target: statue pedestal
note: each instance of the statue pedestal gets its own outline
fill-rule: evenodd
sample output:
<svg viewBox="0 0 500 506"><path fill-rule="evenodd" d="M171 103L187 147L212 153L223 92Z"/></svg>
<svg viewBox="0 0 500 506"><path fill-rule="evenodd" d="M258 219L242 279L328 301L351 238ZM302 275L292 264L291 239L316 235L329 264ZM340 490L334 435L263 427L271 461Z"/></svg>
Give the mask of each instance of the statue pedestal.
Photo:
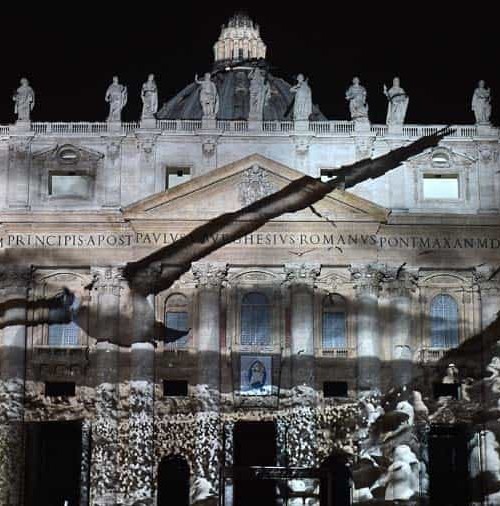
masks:
<svg viewBox="0 0 500 506"><path fill-rule="evenodd" d="M299 120L294 122L294 130L297 132L305 132L309 131L309 121L305 120Z"/></svg>
<svg viewBox="0 0 500 506"><path fill-rule="evenodd" d="M480 137L487 136L485 137L490 137L495 135L495 131L491 124L476 124L477 130L477 135Z"/></svg>
<svg viewBox="0 0 500 506"><path fill-rule="evenodd" d="M154 118L142 118L140 122L140 128L143 129L156 129L156 119Z"/></svg>
<svg viewBox="0 0 500 506"><path fill-rule="evenodd" d="M262 127L261 128L262 123L263 122L255 119L249 119L248 122L248 131L257 132L257 131L261 131Z"/></svg>
<svg viewBox="0 0 500 506"><path fill-rule="evenodd" d="M122 123L119 121L109 121L107 122L108 128L108 132L113 133L121 133L122 129Z"/></svg>
<svg viewBox="0 0 500 506"><path fill-rule="evenodd" d="M31 121L21 120L19 120L14 124L13 129L13 133L23 133L30 132L31 130Z"/></svg>
<svg viewBox="0 0 500 506"><path fill-rule="evenodd" d="M403 134L403 125L401 124L392 124L388 125L388 134L391 136L402 136Z"/></svg>
<svg viewBox="0 0 500 506"><path fill-rule="evenodd" d="M214 118L209 118L203 117L202 120L202 130L216 130L216 119Z"/></svg>
<svg viewBox="0 0 500 506"><path fill-rule="evenodd" d="M354 120L354 129L355 133L369 133L370 131L370 123L368 119L369 118L358 118Z"/></svg>

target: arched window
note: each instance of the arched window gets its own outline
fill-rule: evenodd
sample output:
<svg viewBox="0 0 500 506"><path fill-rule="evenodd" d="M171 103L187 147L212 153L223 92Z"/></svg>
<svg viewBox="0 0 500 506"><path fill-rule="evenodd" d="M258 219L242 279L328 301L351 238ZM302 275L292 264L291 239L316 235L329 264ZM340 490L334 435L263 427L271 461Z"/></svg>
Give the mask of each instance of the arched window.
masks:
<svg viewBox="0 0 500 506"><path fill-rule="evenodd" d="M458 323L458 305L454 298L446 294L442 294L437 296L432 300L430 308L430 325L431 347L452 348L458 346L459 342Z"/></svg>
<svg viewBox="0 0 500 506"><path fill-rule="evenodd" d="M178 294L173 294L167 300L165 306L165 323L166 327L177 330L186 330L190 328L189 321L189 307L188 300L184 295ZM170 344L177 348L184 348L189 346L189 334Z"/></svg>
<svg viewBox="0 0 500 506"><path fill-rule="evenodd" d="M74 320L76 314L80 303L78 297L74 296L69 306L69 309L61 308L53 308L49 310L48 346L78 346L80 343L80 328ZM69 318L71 321L67 322Z"/></svg>
<svg viewBox="0 0 500 506"><path fill-rule="evenodd" d="M243 297L241 308L241 345L258 345L265 346L271 344L271 311L268 299L265 294L257 293L249 293Z"/></svg>
<svg viewBox="0 0 500 506"><path fill-rule="evenodd" d="M338 295L331 295L324 299L322 311L322 349L329 349L347 348L347 320L346 303L344 298Z"/></svg>

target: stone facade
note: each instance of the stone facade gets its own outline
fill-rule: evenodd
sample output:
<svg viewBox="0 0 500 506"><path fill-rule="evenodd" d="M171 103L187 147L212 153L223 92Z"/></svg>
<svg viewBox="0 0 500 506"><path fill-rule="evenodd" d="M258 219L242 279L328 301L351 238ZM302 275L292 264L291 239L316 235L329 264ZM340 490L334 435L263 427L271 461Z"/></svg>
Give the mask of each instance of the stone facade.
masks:
<svg viewBox="0 0 500 506"><path fill-rule="evenodd" d="M280 217L197 262L168 290L148 299L157 321L168 323L169 312L184 317L190 333L177 343L151 342L122 346L137 320L147 317L134 308L133 295L121 273L126 263L144 257L225 212L236 211L305 174L319 178L338 166L387 152L439 127L407 124L390 131L386 125L365 125L361 130L352 122L222 121L207 122L178 119L137 123L71 124L20 122L0 129L0 506L28 504L31 465L25 460L32 431L46 422L81 422L79 505L157 504L160 462L170 455L182 456L190 467L192 504L203 504L231 490L230 480L221 482L221 471L234 465L234 427L241 421L275 422L278 466L318 468L332 455L343 455L350 466L353 502L426 501L438 479L433 473L430 441L438 428L467 425L470 502L499 504L500 462L495 454L500 433L498 406L500 279L500 203L499 130L493 126L459 126L433 150L428 150L381 178L358 185L350 192L335 190L311 209ZM74 334L57 344L50 310L39 303L68 289L79 300ZM451 297L456 307L455 346L433 342L433 305L438 297ZM435 393L450 362L457 364L460 398ZM428 198L427 179L451 179L458 189L456 195ZM266 334L247 334L246 307L250 307L254 319L266 314ZM329 342L327 322L342 313L342 340ZM187 395L165 395L164 381L188 382ZM74 385L74 394L48 395L48 386ZM252 369L257 361L268 376L252 388ZM345 394L327 395L327 385L347 384ZM241 28L258 34L253 25L226 27L225 36ZM226 55L222 38L215 50Z"/></svg>

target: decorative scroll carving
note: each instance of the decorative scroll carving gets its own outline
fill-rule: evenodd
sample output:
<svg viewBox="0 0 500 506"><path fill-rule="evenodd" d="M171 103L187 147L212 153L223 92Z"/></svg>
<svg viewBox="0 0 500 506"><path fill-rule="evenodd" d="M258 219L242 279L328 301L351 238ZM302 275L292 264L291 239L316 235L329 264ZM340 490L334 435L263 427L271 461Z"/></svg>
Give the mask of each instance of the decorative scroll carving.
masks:
<svg viewBox="0 0 500 506"><path fill-rule="evenodd" d="M228 268L227 264L223 263L192 263L192 272L195 279L197 288L220 288L225 281L227 276Z"/></svg>
<svg viewBox="0 0 500 506"><path fill-rule="evenodd" d="M13 288L27 289L29 285L32 278L32 272L30 268L19 267L11 266L0 266L0 289Z"/></svg>
<svg viewBox="0 0 500 506"><path fill-rule="evenodd" d="M102 293L112 294L118 296L122 287L123 277L123 269L120 267L92 267L93 283L93 288Z"/></svg>
<svg viewBox="0 0 500 506"><path fill-rule="evenodd" d="M321 265L318 263L307 263L297 264L293 263L291 264L285 264L284 268L285 274L285 283L290 284L299 284L314 285L321 272Z"/></svg>
<svg viewBox="0 0 500 506"><path fill-rule="evenodd" d="M243 172L242 179L239 185L239 199L242 206L246 206L276 191L276 186L269 181L268 172L256 165L255 165Z"/></svg>

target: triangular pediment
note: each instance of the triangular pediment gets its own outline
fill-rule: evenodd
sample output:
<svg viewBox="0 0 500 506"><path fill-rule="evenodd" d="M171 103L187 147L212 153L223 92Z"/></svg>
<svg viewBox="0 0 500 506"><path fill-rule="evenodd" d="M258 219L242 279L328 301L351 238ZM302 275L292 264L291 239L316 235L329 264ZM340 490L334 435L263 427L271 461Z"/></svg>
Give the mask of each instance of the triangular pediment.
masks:
<svg viewBox="0 0 500 506"><path fill-rule="evenodd" d="M304 176L304 174L258 154L254 154L200 176L164 192L159 193L133 204L123 210L124 217L129 220L139 219L178 220L205 220L214 218L224 213L236 211L258 199L281 189L292 181ZM313 207L325 218L340 221L362 221L381 222L386 220L389 213L386 209L351 193L339 190L335 190ZM316 221L322 219L309 209L286 215L276 220L294 220Z"/></svg>
<svg viewBox="0 0 500 506"><path fill-rule="evenodd" d="M419 166L424 165L428 167L439 168L444 168L459 165L470 165L475 162L475 159L468 155L443 146L439 146L425 151L418 155L413 157L406 163L410 165L417 165Z"/></svg>
<svg viewBox="0 0 500 506"><path fill-rule="evenodd" d="M101 153L85 147L83 147L67 143L68 144L59 144L33 153L32 157L37 160L46 161L56 161L60 163L75 164L81 161L85 161L96 162L105 156Z"/></svg>

